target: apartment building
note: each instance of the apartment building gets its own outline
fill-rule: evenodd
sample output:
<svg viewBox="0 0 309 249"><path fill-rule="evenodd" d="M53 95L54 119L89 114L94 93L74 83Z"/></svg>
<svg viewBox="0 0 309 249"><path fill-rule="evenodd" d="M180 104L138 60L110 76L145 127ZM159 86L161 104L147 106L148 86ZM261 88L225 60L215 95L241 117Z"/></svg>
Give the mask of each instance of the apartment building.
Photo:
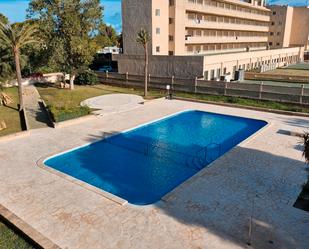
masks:
<svg viewBox="0 0 309 249"><path fill-rule="evenodd" d="M123 0L122 5L124 54L113 56L118 62L118 68L121 73L130 72L134 74L143 74L143 49L136 41L137 32L142 28L146 29L150 34L151 40L149 47L150 60L149 67L150 74L166 76L176 75L178 77L203 77L207 79L213 79L228 74L234 76L236 69L252 69L268 63L275 63L279 66L291 62L299 61L303 53L301 48L295 48L284 50L268 50L268 40L270 25L270 10L264 6L264 0L250 0L244 1L234 0Z"/></svg>
<svg viewBox="0 0 309 249"><path fill-rule="evenodd" d="M299 46L304 46L307 52L309 49L309 7L300 7L282 6L274 5L269 7L271 11L270 19L270 23L269 44L270 48L277 48Z"/></svg>

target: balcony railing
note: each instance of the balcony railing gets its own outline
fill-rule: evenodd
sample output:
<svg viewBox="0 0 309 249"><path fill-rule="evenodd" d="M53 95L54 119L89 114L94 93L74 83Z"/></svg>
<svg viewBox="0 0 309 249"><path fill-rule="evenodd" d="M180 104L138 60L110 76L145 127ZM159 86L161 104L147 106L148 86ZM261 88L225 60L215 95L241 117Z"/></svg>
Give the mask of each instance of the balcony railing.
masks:
<svg viewBox="0 0 309 249"><path fill-rule="evenodd" d="M254 25L238 23L222 22L213 21L209 21L194 19L186 19L185 23L186 27L195 28L211 29L224 30L229 30L248 31L266 32L270 31L268 26Z"/></svg>
<svg viewBox="0 0 309 249"><path fill-rule="evenodd" d="M266 42L268 41L268 37L266 36L243 36L239 37L235 36L188 36L190 35L186 36L186 44L195 44L214 43L251 43L256 42L254 43L262 42Z"/></svg>
<svg viewBox="0 0 309 249"><path fill-rule="evenodd" d="M270 21L270 15L265 13L253 13L258 11L256 10L252 10L249 8L240 7L236 7L236 5L234 5L227 3L219 3L224 5L222 6L219 5L215 6L206 1L190 1L188 0L186 4L186 10L206 13L218 15L218 14L226 16L238 17L240 18L256 20L268 22ZM229 6L228 8L225 6ZM233 8L231 7L234 6Z"/></svg>

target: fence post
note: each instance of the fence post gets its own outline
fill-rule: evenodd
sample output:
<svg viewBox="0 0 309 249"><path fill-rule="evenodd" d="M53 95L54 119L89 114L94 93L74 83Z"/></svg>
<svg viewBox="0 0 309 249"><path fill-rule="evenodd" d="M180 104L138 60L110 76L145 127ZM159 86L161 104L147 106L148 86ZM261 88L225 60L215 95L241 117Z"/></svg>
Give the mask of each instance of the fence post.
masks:
<svg viewBox="0 0 309 249"><path fill-rule="evenodd" d="M302 84L301 87L300 100L300 104L304 103L303 102L304 88L304 84Z"/></svg>
<svg viewBox="0 0 309 249"><path fill-rule="evenodd" d="M127 71L126 73L126 81L127 83L129 79L129 75Z"/></svg>
<svg viewBox="0 0 309 249"><path fill-rule="evenodd" d="M109 77L108 72L108 71L106 71L106 79L108 79L108 75Z"/></svg>
<svg viewBox="0 0 309 249"><path fill-rule="evenodd" d="M224 88L224 96L228 95L227 94L228 83L229 82L225 81Z"/></svg>
<svg viewBox="0 0 309 249"><path fill-rule="evenodd" d="M172 91L174 89L173 85L174 87L174 76L172 76L171 81L171 87Z"/></svg>
<svg viewBox="0 0 309 249"><path fill-rule="evenodd" d="M197 86L198 82L197 77L195 77L194 88L194 93L198 92L197 91Z"/></svg>
<svg viewBox="0 0 309 249"><path fill-rule="evenodd" d="M148 74L148 82L150 86L151 75L149 74Z"/></svg>
<svg viewBox="0 0 309 249"><path fill-rule="evenodd" d="M259 99L262 99L263 86L263 82L260 83L259 94Z"/></svg>

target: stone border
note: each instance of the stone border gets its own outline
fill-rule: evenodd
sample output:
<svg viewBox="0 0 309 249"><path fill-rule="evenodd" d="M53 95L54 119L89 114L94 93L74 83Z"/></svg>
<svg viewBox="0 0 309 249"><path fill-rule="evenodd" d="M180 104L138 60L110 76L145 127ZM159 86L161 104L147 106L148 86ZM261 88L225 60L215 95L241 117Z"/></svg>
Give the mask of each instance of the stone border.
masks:
<svg viewBox="0 0 309 249"><path fill-rule="evenodd" d="M12 140L20 138L26 137L30 135L30 130L26 130L28 131L22 131L6 135L2 136L0 136L0 142L3 142Z"/></svg>
<svg viewBox="0 0 309 249"><path fill-rule="evenodd" d="M223 106L236 108L252 110L257 111L267 112L272 113L284 115L288 115L304 117L309 117L309 113L298 112L286 111L282 110L270 109L260 107L256 107L246 106L235 104L226 103L210 101L194 99L187 98L181 97L173 96L173 99L179 100L192 102L209 104Z"/></svg>
<svg viewBox="0 0 309 249"><path fill-rule="evenodd" d="M24 122L25 120L26 131L30 130L30 127L28 121L27 114L27 110L24 106L23 112Z"/></svg>
<svg viewBox="0 0 309 249"><path fill-rule="evenodd" d="M12 212L0 204L0 217L19 232L22 234L34 244L40 247L40 248L49 249L61 249L61 247L60 247L47 238L35 229L29 225L16 215Z"/></svg>
<svg viewBox="0 0 309 249"><path fill-rule="evenodd" d="M39 92L40 91L37 91L40 97L40 99L42 106L44 109L44 110L46 113L49 120L49 122L52 126L53 127L54 127L54 123L52 118L51 115L50 111L49 111L45 102L42 98Z"/></svg>
<svg viewBox="0 0 309 249"><path fill-rule="evenodd" d="M39 159L36 163L38 167L46 171L62 178L74 184L76 184L89 190L93 192L118 204L122 206L127 205L128 201L101 189L94 186L81 180L52 168L46 165L45 164L44 162L50 158L79 148L80 147L75 147L70 150L69 150L59 153L49 155L48 157Z"/></svg>
<svg viewBox="0 0 309 249"><path fill-rule="evenodd" d="M71 119L65 121L59 122L55 122L51 123L53 124L53 128L59 128L68 126L80 123L86 121L90 120L96 117L96 116L92 114L88 114L90 115L82 116L77 118Z"/></svg>

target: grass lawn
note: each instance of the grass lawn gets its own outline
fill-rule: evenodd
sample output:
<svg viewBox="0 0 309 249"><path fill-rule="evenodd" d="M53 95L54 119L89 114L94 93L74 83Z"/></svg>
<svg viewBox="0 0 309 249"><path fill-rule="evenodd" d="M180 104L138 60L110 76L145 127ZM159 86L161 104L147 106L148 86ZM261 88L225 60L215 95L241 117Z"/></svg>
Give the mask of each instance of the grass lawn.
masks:
<svg viewBox="0 0 309 249"><path fill-rule="evenodd" d="M101 85L89 86L76 86L76 89L73 91L61 89L50 87L45 88L43 87L37 87L42 97L47 103L49 105L55 106L59 108L64 107L67 109L74 108L79 108L80 102L88 98L106 94L117 93L128 93L132 94L143 95L143 90L139 89L127 88L111 86L100 84ZM281 110L299 112L304 112L309 113L309 107L300 106L292 104L286 104L268 101L263 101L241 98L220 96L201 94L177 93L176 96L200 100L234 104L246 106L260 107L264 108ZM149 98L156 98L165 96L165 91L159 91L149 90Z"/></svg>
<svg viewBox="0 0 309 249"><path fill-rule="evenodd" d="M0 248L3 249L32 249L36 248L34 247L29 243L23 239L23 238L8 227L3 223L0 220Z"/></svg>
<svg viewBox="0 0 309 249"><path fill-rule="evenodd" d="M4 106L0 106L0 120L4 120L7 126L7 129L0 131L0 136L2 136L21 131L20 119L18 109L17 111L18 95L18 89L15 87L11 88L4 88L3 91L4 92L10 96L14 101L14 103L10 104L9 107Z"/></svg>
<svg viewBox="0 0 309 249"><path fill-rule="evenodd" d="M143 95L143 90L139 89L127 88L99 84L92 86L80 86L76 85L74 90L72 91L68 89L60 89L56 87L46 87L43 85L37 85L37 88L41 96L49 107L53 117L54 117L54 121L58 122L70 119L75 118L89 114L89 112L87 109L80 107L80 103L84 100L89 98L107 94L118 93L126 93L130 94ZM164 96L164 92L154 91L149 91L149 97L150 99Z"/></svg>

